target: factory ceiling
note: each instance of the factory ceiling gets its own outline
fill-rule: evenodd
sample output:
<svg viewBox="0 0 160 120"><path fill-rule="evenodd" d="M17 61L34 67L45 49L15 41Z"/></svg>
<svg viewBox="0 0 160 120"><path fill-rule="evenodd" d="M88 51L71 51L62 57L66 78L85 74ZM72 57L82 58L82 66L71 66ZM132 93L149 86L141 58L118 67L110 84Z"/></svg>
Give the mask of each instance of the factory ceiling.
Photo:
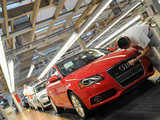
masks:
<svg viewBox="0 0 160 120"><path fill-rule="evenodd" d="M29 81L34 81L50 60L55 54L64 44L73 32L73 31L78 32L80 29L88 19L101 4L103 0L0 0L0 27L1 39L5 48L5 52L7 59L13 59L15 64L14 68L15 72L15 83L18 87L23 84ZM67 52L62 58L63 59L67 56L71 55L82 49L98 34L104 29L110 25L119 17L127 11L132 6L139 2L139 0L118 0L114 0L110 5L95 22L91 25L74 45ZM6 90L7 89L4 77L2 70L0 70L0 79L2 82L0 89ZM26 78L28 73L31 65L35 66L32 76L30 78ZM132 14L128 15L124 20L136 15L135 11L132 11ZM109 31L108 35L109 34L114 31ZM120 25L116 25L113 30L118 26ZM139 6L136 10L136 12L139 8ZM122 24L125 21L121 21Z"/></svg>

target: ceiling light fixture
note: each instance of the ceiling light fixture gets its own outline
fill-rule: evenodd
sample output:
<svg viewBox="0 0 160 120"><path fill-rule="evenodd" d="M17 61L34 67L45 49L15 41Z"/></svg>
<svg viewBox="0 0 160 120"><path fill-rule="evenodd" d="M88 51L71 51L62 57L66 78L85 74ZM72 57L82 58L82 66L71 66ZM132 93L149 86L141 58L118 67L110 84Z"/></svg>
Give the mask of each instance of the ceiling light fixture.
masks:
<svg viewBox="0 0 160 120"><path fill-rule="evenodd" d="M102 13L110 4L113 0L103 0L103 2L102 2L100 7L98 7L94 13L94 14L91 15L91 17L89 17L88 21L84 24L86 25L82 25L84 26L80 29L80 33L78 34L82 35L89 27L94 21L95 23L95 21Z"/></svg>
<svg viewBox="0 0 160 120"><path fill-rule="evenodd" d="M15 91L15 84L14 71L14 64L13 60L9 60L11 61L8 61L8 65L10 76L11 85L12 91Z"/></svg>
<svg viewBox="0 0 160 120"><path fill-rule="evenodd" d="M35 67L32 63L31 65L27 76L28 79L30 77Z"/></svg>

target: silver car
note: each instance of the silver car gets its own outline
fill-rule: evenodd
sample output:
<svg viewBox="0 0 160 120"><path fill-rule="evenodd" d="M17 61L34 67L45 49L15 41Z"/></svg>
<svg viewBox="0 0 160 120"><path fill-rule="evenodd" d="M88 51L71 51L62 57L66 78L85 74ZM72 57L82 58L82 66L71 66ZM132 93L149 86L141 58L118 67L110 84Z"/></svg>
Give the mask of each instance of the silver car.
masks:
<svg viewBox="0 0 160 120"><path fill-rule="evenodd" d="M36 105L36 108L40 107L43 111L44 109L45 108L51 105L50 100L48 98L46 87L46 85L47 81L43 81L39 82L33 86L34 93L33 98L34 107L33 105L34 108Z"/></svg>

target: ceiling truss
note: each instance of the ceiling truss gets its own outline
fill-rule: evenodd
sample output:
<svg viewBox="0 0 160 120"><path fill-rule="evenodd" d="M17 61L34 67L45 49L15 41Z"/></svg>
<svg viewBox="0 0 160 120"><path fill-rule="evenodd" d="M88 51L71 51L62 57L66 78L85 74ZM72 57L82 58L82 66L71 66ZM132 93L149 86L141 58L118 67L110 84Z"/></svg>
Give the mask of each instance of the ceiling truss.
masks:
<svg viewBox="0 0 160 120"><path fill-rule="evenodd" d="M73 9L72 10L68 10L64 9L66 0L35 0L35 2L31 2L27 4L10 9L7 10L7 6L8 4L6 0L2 0L1 3L2 8L2 12L0 12L0 22L3 34L2 37L2 41L4 42L7 56L21 56L21 62L26 65L22 67L21 66L21 70L25 70L29 68L30 64L32 61L33 55L35 54L34 50L42 51L48 49L51 45L56 46L56 44L63 43L66 39L70 37L71 33L74 31L78 32L92 14L95 11L102 1L103 0L91 0L91 2L87 4L83 4L85 0L78 0ZM112 11L115 9L114 6L111 6L104 11L108 14L109 12L109 14L106 18L106 14L105 14L94 23L84 34L86 34L90 31L93 30L94 34L90 35L84 39L82 38L79 39L78 42L81 48L85 49L86 47L85 48L86 41L92 40L93 36L93 35L97 34L105 27L118 17L119 16L113 15ZM38 16L40 12L44 10L49 8L53 8L54 6L55 10L55 11L52 16L46 19L41 21L37 21ZM18 19L28 16L28 21L23 23L19 24L19 26L23 26L23 24L27 24L28 25L23 28L19 27L15 24ZM120 4L119 2L120 9L124 8L130 4L131 0L124 0L124 2ZM21 41L21 46L17 48L17 40ZM39 32L37 32L37 31L42 29L43 28L47 28L43 30ZM62 21L64 21L65 20L66 21L61 24L58 23ZM98 22L99 26L97 28L97 24ZM14 2L19 2L14 0Z"/></svg>

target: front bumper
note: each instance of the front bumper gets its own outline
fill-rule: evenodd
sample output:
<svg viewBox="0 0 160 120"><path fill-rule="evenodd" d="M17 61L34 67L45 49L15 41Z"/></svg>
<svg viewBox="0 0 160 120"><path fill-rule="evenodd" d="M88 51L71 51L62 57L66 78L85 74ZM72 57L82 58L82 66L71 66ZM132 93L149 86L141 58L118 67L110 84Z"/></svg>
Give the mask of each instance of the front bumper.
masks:
<svg viewBox="0 0 160 120"><path fill-rule="evenodd" d="M50 106L51 104L48 98L49 97L44 98L39 100L44 108Z"/></svg>

